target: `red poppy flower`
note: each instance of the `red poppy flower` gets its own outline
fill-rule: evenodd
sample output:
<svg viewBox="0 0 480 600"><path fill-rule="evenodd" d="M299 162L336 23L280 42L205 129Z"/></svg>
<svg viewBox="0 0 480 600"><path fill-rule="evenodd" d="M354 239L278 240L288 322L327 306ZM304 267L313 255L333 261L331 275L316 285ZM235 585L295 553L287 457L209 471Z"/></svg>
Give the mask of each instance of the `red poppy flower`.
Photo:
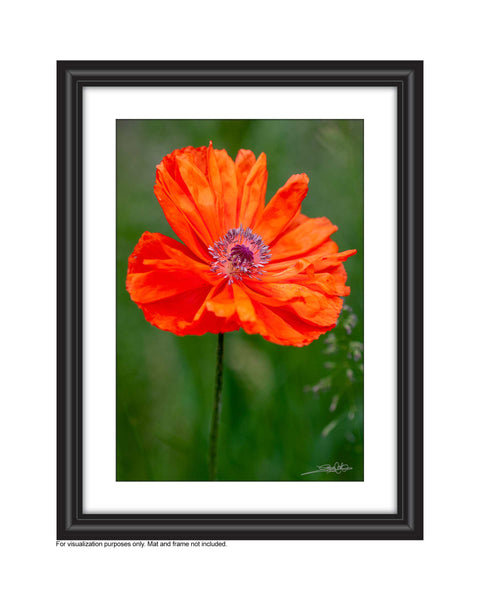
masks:
<svg viewBox="0 0 480 600"><path fill-rule="evenodd" d="M267 179L266 158L264 152L256 159L250 150L240 150L234 162L224 150L214 149L211 143L209 147L179 149L166 156L158 166L154 191L169 223L183 244L159 233L144 232L129 260L127 287L133 301L143 310L145 317L152 325L179 335L229 332L241 328L250 334L260 334L268 341L283 345L304 346L335 327L342 305L342 298L350 293L343 264L356 250L340 252L330 237L337 229L327 218L309 218L300 213L301 203L307 193L309 180L306 174L292 175L265 207Z"/></svg>

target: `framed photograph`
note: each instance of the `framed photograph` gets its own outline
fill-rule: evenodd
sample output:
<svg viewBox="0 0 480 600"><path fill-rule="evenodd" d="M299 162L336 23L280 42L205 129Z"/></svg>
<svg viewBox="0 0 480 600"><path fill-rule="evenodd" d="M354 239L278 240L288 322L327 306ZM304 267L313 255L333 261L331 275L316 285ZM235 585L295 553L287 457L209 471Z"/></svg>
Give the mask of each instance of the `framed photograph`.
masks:
<svg viewBox="0 0 480 600"><path fill-rule="evenodd" d="M182 540L273 539L423 539L423 62L137 62L57 62L58 124L58 310L57 539Z"/></svg>

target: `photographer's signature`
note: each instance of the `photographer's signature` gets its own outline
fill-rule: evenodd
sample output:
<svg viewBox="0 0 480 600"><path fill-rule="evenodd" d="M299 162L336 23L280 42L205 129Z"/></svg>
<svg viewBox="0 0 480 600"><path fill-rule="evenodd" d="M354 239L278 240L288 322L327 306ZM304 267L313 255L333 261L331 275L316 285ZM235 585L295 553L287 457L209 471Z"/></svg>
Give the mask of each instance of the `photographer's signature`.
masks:
<svg viewBox="0 0 480 600"><path fill-rule="evenodd" d="M307 475L319 473L331 473L340 474L353 469L345 463L336 461L333 466L329 464L317 465L317 470L312 471L303 473L300 475Z"/></svg>

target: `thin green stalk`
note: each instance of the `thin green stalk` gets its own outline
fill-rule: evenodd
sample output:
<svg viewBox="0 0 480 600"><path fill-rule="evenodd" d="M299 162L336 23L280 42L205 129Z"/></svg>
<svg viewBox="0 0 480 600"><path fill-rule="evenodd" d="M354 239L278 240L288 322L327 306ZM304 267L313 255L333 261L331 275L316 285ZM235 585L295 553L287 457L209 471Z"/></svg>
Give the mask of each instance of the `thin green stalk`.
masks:
<svg viewBox="0 0 480 600"><path fill-rule="evenodd" d="M223 374L223 361L224 333L218 334L217 356L215 382L214 405L211 424L209 452L209 470L210 480L217 480L217 463L218 433L221 409L221 397Z"/></svg>

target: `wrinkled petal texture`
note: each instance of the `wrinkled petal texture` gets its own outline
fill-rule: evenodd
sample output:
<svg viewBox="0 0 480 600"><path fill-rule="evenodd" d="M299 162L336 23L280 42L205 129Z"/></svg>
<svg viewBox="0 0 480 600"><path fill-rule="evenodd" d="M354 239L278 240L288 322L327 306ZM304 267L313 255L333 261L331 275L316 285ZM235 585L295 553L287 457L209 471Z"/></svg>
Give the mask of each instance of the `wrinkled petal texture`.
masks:
<svg viewBox="0 0 480 600"><path fill-rule="evenodd" d="M146 319L154 326L180 335L228 332L242 328L249 334L259 334L271 342L283 345L305 346L335 326L345 297L351 292L346 285L347 275L343 263L357 251L339 252L336 243L329 237L338 229L326 218L309 218L301 213L301 204L308 191L308 177L304 174L292 175L265 206L267 179L266 156L262 153L257 157L249 150L239 150L235 161L223 150L214 149L211 142L208 147L178 149L166 156L157 167L154 192L170 225L183 244L158 233L144 232L129 259L127 279L127 289L133 301L142 309ZM212 257L208 249L230 230L241 225L259 235L270 248L271 258L264 268L260 279L244 277L231 283L211 270Z"/></svg>

